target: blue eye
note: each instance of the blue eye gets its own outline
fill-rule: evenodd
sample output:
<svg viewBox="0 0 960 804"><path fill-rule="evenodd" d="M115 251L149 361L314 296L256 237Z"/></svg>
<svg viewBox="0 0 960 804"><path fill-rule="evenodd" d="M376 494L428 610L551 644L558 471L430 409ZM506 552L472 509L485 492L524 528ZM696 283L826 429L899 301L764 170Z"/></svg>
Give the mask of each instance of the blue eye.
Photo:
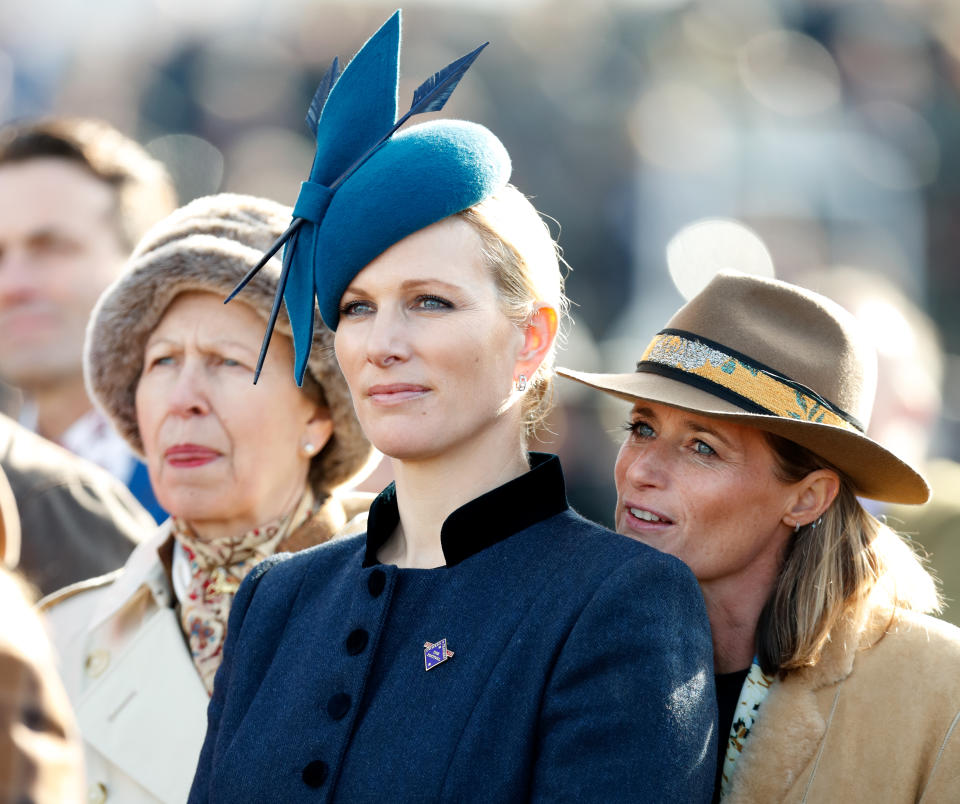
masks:
<svg viewBox="0 0 960 804"><path fill-rule="evenodd" d="M636 421L628 421L625 425L625 429L631 433L635 438L642 439L649 438L655 435L655 432L651 426L646 422L642 420L638 420Z"/></svg>
<svg viewBox="0 0 960 804"><path fill-rule="evenodd" d="M715 450L703 441L697 440L694 445L694 449L697 453L701 455L714 455L716 454Z"/></svg>
<svg viewBox="0 0 960 804"><path fill-rule="evenodd" d="M370 302L356 300L341 305L339 312L342 317L355 317L373 312L373 306Z"/></svg>
<svg viewBox="0 0 960 804"><path fill-rule="evenodd" d="M242 365L236 360L228 358L224 358L222 362L224 366L231 367L236 367Z"/></svg>
<svg viewBox="0 0 960 804"><path fill-rule="evenodd" d="M453 309L454 305L449 301L439 296L427 295L418 297L416 301L416 306L426 310L436 310Z"/></svg>

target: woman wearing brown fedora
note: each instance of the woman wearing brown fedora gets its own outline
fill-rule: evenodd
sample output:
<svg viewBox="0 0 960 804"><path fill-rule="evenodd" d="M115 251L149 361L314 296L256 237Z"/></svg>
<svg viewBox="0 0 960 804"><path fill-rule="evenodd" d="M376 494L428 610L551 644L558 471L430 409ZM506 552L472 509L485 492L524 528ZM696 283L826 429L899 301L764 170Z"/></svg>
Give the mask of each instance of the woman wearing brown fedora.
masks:
<svg viewBox="0 0 960 804"><path fill-rule="evenodd" d="M138 245L124 274L104 293L94 311L88 333L85 368L90 392L134 450L145 458L157 496L172 517L137 548L121 571L62 590L44 603L62 661L62 673L83 734L90 800L184 802L206 729L205 713L221 657L228 615L239 583L257 563L276 552L297 550L327 541L373 497L340 492L366 467L373 451L360 429L326 329L316 328L302 390L292 381L293 347L284 318L256 387L252 382L264 324L270 313L280 271L274 263L262 271L239 302L225 307L223 298L287 224L291 209L263 199L226 194L195 200L153 228Z"/></svg>
<svg viewBox="0 0 960 804"><path fill-rule="evenodd" d="M633 403L615 470L618 531L685 560L700 582L712 626L721 736L715 797L726 802L957 801L960 773L960 630L924 614L940 607L935 583L905 541L862 508L858 496L903 503L926 502L929 487L917 472L863 434L873 401L876 359L852 317L826 298L780 281L723 272L672 317L629 374L593 374L561 369L559 373Z"/></svg>

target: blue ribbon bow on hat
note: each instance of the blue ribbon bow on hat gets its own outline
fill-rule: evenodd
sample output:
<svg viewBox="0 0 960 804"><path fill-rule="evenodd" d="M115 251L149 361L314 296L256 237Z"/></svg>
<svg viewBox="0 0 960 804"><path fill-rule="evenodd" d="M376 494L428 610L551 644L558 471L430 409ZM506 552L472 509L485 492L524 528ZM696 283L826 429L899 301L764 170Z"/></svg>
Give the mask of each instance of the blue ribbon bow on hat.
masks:
<svg viewBox="0 0 960 804"><path fill-rule="evenodd" d="M264 339L253 382L259 376L282 300L287 304L295 351L295 378L300 386L306 369L314 326L314 298L324 323L335 331L339 318L339 301L351 281L366 265L393 244L424 227L477 204L506 185L511 170L510 159L501 142L486 128L466 121L438 120L397 131L412 115L441 109L485 44L447 66L416 88L410 110L396 120L401 16L398 10L364 45L340 75L336 58L321 81L305 120L316 136L317 148L308 181L303 182L293 213L293 222L226 299L228 303L281 247L285 245L279 287Z"/></svg>

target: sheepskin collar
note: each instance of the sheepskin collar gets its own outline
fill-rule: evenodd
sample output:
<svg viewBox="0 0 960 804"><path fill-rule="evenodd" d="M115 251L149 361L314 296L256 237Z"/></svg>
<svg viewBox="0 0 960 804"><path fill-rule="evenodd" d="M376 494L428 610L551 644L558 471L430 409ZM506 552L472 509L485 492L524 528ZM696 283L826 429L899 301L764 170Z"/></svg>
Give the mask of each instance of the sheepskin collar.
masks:
<svg viewBox="0 0 960 804"><path fill-rule="evenodd" d="M882 604L865 608L859 616L846 616L835 627L817 665L790 673L785 679L778 679L771 688L737 765L728 796L723 797L724 804L765 804L782 801L797 781L816 760L839 693L839 685L851 674L857 653L873 645L883 637L892 620L892 611Z"/></svg>

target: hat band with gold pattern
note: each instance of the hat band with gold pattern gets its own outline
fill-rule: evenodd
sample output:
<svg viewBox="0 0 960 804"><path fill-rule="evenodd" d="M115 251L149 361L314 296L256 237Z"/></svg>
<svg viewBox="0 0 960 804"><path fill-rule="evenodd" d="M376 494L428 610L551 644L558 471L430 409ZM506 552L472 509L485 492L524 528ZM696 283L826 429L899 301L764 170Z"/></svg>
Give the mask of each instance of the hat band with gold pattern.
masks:
<svg viewBox="0 0 960 804"><path fill-rule="evenodd" d="M742 354L722 345L682 330L664 329L654 337L637 365L637 372L658 374L698 388L739 406L745 411L831 425L850 430L865 431L857 419L822 397L813 390L754 361Z"/></svg>

